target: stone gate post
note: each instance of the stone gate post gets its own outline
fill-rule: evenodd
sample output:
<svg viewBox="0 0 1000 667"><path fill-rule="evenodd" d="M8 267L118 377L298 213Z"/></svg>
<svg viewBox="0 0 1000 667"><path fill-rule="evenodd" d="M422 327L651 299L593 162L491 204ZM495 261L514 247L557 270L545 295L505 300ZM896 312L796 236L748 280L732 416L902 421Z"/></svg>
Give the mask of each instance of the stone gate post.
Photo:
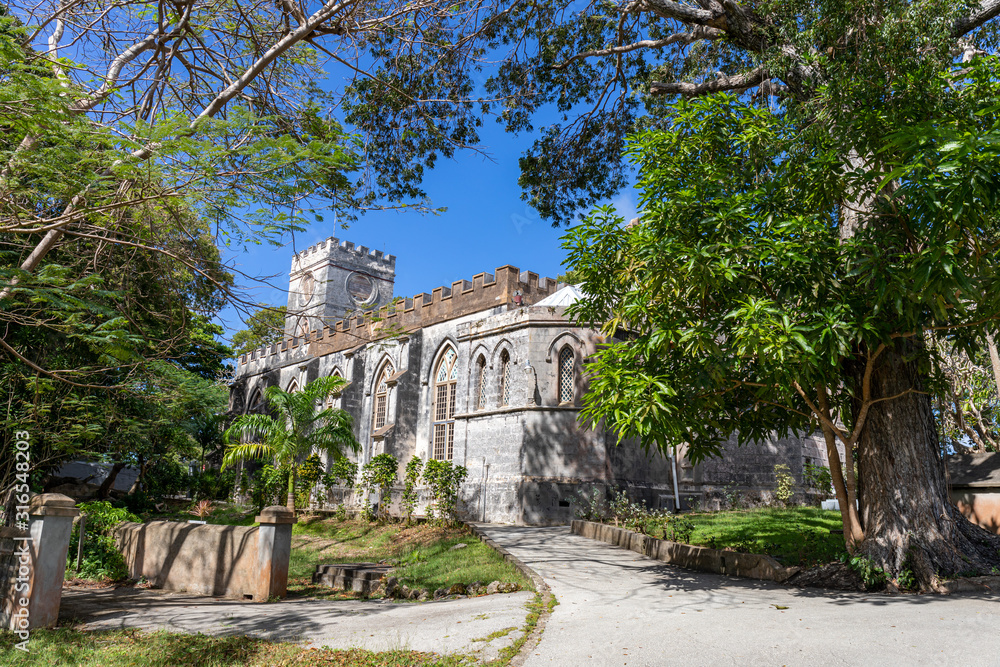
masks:
<svg viewBox="0 0 1000 667"><path fill-rule="evenodd" d="M283 506L270 506L263 509L261 514L254 520L260 524L258 532L258 548L257 565L258 569L257 592L254 597L254 601L265 602L272 597L284 598L286 595L291 543L292 524L297 523L293 513Z"/></svg>
<svg viewBox="0 0 1000 667"><path fill-rule="evenodd" d="M29 516L30 552L31 560L29 578L28 608L30 628L50 628L56 625L60 608L62 587L64 580L67 555L74 517L80 514L73 499L61 494L49 493L33 497L29 504Z"/></svg>

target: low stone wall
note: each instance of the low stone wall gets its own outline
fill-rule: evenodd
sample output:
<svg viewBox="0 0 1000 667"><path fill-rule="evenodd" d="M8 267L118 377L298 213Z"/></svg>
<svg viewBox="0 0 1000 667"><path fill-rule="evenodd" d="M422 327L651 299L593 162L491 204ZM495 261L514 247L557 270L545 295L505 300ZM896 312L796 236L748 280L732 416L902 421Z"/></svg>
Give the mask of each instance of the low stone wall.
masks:
<svg viewBox="0 0 1000 667"><path fill-rule="evenodd" d="M785 567L768 555L749 554L689 545L655 538L624 529L604 524L575 520L571 523L571 533L625 548L648 557L682 567L708 572L779 582L783 582L801 570L797 567Z"/></svg>
<svg viewBox="0 0 1000 667"><path fill-rule="evenodd" d="M951 488L950 493L950 498L964 516L972 522L996 534L1000 534L1000 490L967 488Z"/></svg>
<svg viewBox="0 0 1000 667"><path fill-rule="evenodd" d="M121 524L116 531L116 542L122 552L132 578L145 577L154 587L209 596L266 601L271 597L285 597L290 554L292 513L282 507L268 507L256 519L260 526L205 525L165 521Z"/></svg>

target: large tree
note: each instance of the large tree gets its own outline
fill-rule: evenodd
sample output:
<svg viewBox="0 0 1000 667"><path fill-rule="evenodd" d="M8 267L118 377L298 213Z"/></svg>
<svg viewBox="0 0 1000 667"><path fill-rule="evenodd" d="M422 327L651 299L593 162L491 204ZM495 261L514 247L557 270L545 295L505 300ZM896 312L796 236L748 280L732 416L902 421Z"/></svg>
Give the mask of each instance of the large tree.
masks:
<svg viewBox="0 0 1000 667"><path fill-rule="evenodd" d="M893 84L898 94L855 110L855 130L833 131L815 107L788 105L780 112L731 95L714 95L664 108L661 128L638 135L628 149L639 169L644 212L640 222L630 225L604 210L569 233L570 266L581 273L589 299L581 303L577 314L620 338L598 352L586 415L665 448L686 443L693 458L718 454L720 443L734 434L743 442L761 441L776 431L823 432L849 549L894 576L910 568L924 588L936 588L939 577L990 571L1000 564L1000 538L968 522L949 501L931 394L943 387L941 340L954 352L972 354L1000 317L1000 267L994 250L1000 241L1000 75L1000 62L983 56L964 66L945 56L899 73ZM861 480L853 479L855 456ZM838 441L849 457L841 460Z"/></svg>

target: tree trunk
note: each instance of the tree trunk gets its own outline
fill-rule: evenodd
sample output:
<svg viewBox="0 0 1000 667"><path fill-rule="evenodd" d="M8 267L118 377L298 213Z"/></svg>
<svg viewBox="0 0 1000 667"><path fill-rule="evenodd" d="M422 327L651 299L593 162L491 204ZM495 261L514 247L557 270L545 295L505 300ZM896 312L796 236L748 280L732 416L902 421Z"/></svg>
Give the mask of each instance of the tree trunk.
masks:
<svg viewBox="0 0 1000 667"><path fill-rule="evenodd" d="M986 338L988 350L991 362L991 366L997 390L998 397L1000 397L1000 355L992 335L987 333Z"/></svg>
<svg viewBox="0 0 1000 667"><path fill-rule="evenodd" d="M97 498L103 500L108 497L119 473L124 467L124 463L117 462L113 464L112 468L105 479L100 486L97 492Z"/></svg>
<svg viewBox="0 0 1000 667"><path fill-rule="evenodd" d="M865 501L861 514L866 537L859 551L894 579L907 567L912 570L922 590L937 590L939 577L973 573L986 574L995 566L1000 566L1000 538L967 521L949 500L943 462L929 394L925 392L917 361L912 359L917 343L899 338L894 348L885 349L879 357L871 379L871 399L881 401L871 406L859 443L859 469L865 484ZM860 383L861 373L854 373L855 381Z"/></svg>
<svg viewBox="0 0 1000 667"><path fill-rule="evenodd" d="M292 512L293 516L295 515L295 504L294 489L295 477L294 460L291 465L288 482L288 492L286 502L287 509Z"/></svg>

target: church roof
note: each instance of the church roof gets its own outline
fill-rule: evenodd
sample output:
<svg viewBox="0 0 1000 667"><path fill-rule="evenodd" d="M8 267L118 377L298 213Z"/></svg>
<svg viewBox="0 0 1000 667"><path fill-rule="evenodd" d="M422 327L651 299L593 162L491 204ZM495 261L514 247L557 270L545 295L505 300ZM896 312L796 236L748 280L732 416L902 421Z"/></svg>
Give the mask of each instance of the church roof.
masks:
<svg viewBox="0 0 1000 667"><path fill-rule="evenodd" d="M567 285L534 304L535 306L562 307L569 306L584 297L584 293L576 286L572 285Z"/></svg>

